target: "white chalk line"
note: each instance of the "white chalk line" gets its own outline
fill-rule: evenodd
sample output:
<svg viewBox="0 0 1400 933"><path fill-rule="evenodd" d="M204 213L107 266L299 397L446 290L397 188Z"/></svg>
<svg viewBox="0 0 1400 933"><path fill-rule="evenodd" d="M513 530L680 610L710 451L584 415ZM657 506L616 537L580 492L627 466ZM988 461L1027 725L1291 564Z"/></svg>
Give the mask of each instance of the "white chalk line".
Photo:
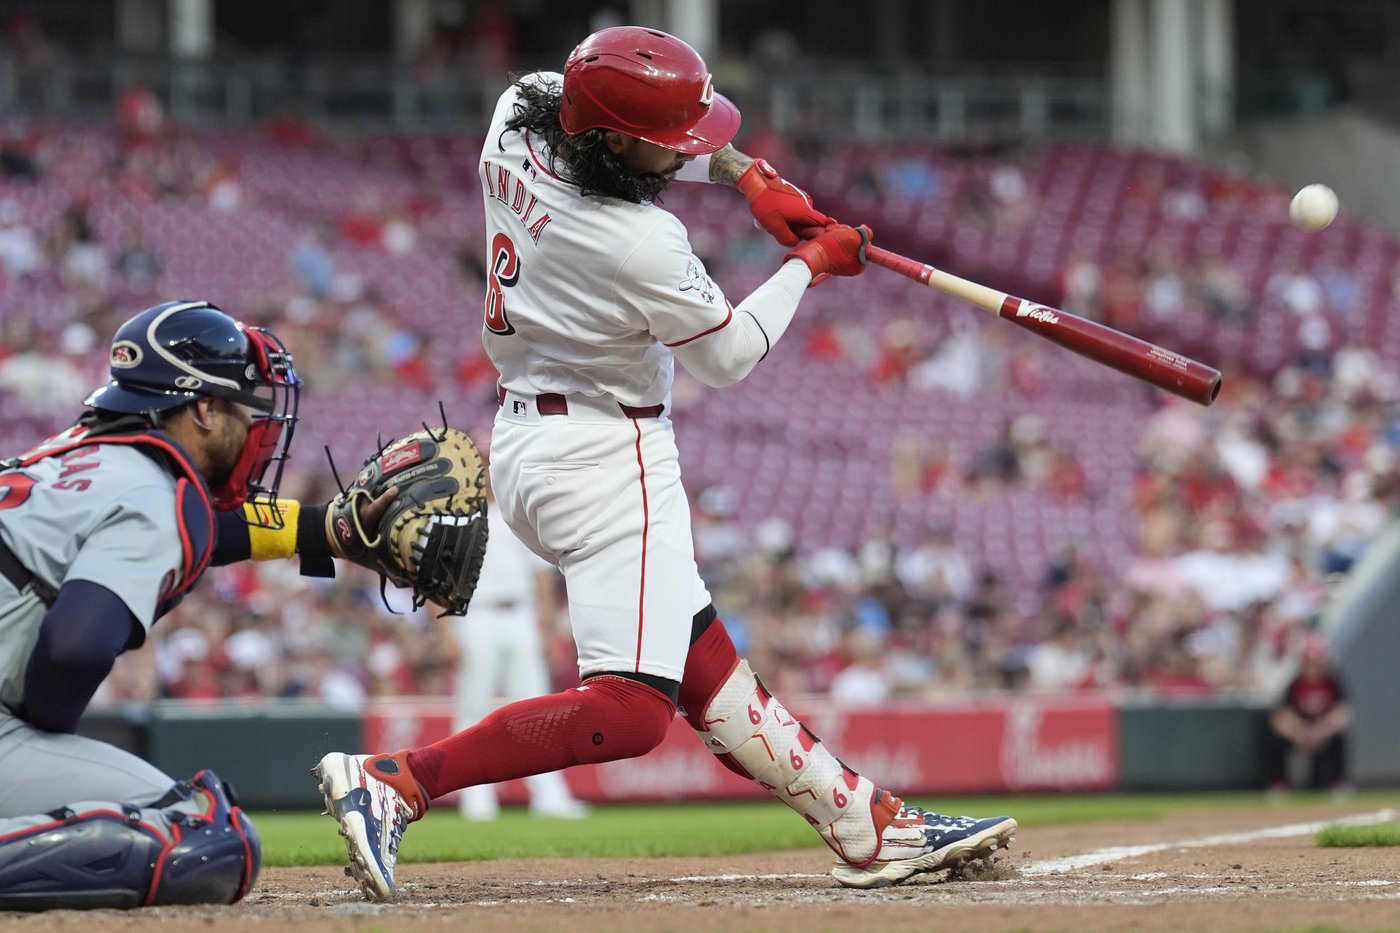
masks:
<svg viewBox="0 0 1400 933"><path fill-rule="evenodd" d="M1330 826L1362 826L1391 822L1397 818L1394 809L1386 808L1375 812L1325 820L1281 825L1242 832L1215 835L1171 842L1108 848L1073 856L1034 862L1019 867L1020 876L1037 876L1061 873L1081 868L1106 864L1147 854L1174 849L1203 848L1314 834ZM722 882L752 880L808 880L828 877L824 874L730 874L675 877L671 882Z"/></svg>
<svg viewBox="0 0 1400 933"><path fill-rule="evenodd" d="M808 880L830 878L828 873L771 873L769 874L730 874L676 877L668 880L675 882L745 881L752 880Z"/></svg>
<svg viewBox="0 0 1400 933"><path fill-rule="evenodd" d="M1061 873L1087 867L1111 863L1147 854L1174 849L1211 847L1314 834L1330 826L1362 826L1389 822L1395 820L1395 811L1388 808L1372 813L1312 822L1289 824L1245 832L1223 834L1166 843L1106 848L1083 854L1036 862L1019 867L1021 876L1035 876Z"/></svg>

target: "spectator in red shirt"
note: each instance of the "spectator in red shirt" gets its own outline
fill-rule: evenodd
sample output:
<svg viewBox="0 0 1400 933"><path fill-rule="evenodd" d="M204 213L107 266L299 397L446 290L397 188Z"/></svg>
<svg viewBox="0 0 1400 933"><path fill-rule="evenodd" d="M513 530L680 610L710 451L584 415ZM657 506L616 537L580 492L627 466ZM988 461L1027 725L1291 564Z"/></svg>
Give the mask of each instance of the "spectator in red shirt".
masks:
<svg viewBox="0 0 1400 933"><path fill-rule="evenodd" d="M149 86L134 80L122 92L115 106L115 120L118 130L127 146L131 148L142 148L153 144L165 131L165 107Z"/></svg>
<svg viewBox="0 0 1400 933"><path fill-rule="evenodd" d="M262 124L261 134L272 143L291 148L310 148L320 141L320 132L302 110L298 102L289 101L276 113Z"/></svg>
<svg viewBox="0 0 1400 933"><path fill-rule="evenodd" d="M467 349L455 360L455 375L458 386L470 390L486 387L494 387L498 374L486 353L478 345Z"/></svg>
<svg viewBox="0 0 1400 933"><path fill-rule="evenodd" d="M899 318L887 323L881 334L880 345L872 371L872 379L876 385L905 381L911 368L919 359L921 355L914 323L907 318Z"/></svg>
<svg viewBox="0 0 1400 933"><path fill-rule="evenodd" d="M1286 688L1280 703L1270 716L1269 750L1273 789L1283 790L1291 787L1289 760L1291 755L1300 754L1307 763L1307 787L1313 789L1340 789L1347 783L1346 732L1351 720L1351 710L1341 683L1329 664L1327 641L1321 635L1312 635L1302 645L1299 672Z"/></svg>
<svg viewBox="0 0 1400 933"><path fill-rule="evenodd" d="M816 318L805 339L805 348L810 359L820 361L837 361L845 357L845 347L835 322L830 315L823 314Z"/></svg>
<svg viewBox="0 0 1400 933"><path fill-rule="evenodd" d="M1059 448L1052 452L1050 466L1044 481L1046 491L1057 501L1076 501L1084 498L1087 492L1088 480L1087 472L1071 450Z"/></svg>
<svg viewBox="0 0 1400 933"><path fill-rule="evenodd" d="M1135 257L1128 253L1124 252L1118 254L1104 273L1102 289L1102 312L1105 323L1118 329L1134 331L1139 323L1143 298L1142 275Z"/></svg>
<svg viewBox="0 0 1400 933"><path fill-rule="evenodd" d="M426 335L417 331L412 331L403 335L405 339L405 351L393 361L393 371L399 384L427 391L431 391L437 386L433 362L429 351L429 342Z"/></svg>

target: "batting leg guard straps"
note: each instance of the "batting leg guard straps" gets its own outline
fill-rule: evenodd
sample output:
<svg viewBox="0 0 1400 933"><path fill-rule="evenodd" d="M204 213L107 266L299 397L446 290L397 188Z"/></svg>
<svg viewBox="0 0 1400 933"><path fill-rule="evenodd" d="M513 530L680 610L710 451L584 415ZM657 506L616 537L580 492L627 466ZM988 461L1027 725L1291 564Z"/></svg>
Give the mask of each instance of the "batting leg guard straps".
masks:
<svg viewBox="0 0 1400 933"><path fill-rule="evenodd" d="M255 883L260 863L260 841L250 822L229 796L225 785L211 771L203 771L146 807L100 802L83 802L34 818L7 822L19 825L0 836L0 910L118 908L173 904L229 904L240 900Z"/></svg>
<svg viewBox="0 0 1400 933"><path fill-rule="evenodd" d="M886 815L888 794L875 789L873 784L844 765L762 685L745 660L741 660L707 706L698 734L715 755L726 755L755 781L809 822L841 858L855 865L869 862L878 852L881 832L893 814Z"/></svg>

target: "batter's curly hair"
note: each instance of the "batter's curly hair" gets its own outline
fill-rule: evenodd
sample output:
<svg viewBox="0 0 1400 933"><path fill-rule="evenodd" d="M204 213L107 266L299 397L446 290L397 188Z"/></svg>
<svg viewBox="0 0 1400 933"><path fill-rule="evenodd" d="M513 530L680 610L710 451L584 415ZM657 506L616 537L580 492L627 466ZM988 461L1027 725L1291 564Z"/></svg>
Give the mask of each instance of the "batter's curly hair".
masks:
<svg viewBox="0 0 1400 933"><path fill-rule="evenodd" d="M507 131L527 131L540 137L546 144L550 171L562 179L577 186L583 196L600 196L617 198L634 203L656 200L672 180L659 173L638 173L627 170L607 146L604 129L592 129L573 136L565 133L560 122L561 92L557 85L542 85L537 80L522 80L514 82L522 101L516 104L515 113L506 123Z"/></svg>

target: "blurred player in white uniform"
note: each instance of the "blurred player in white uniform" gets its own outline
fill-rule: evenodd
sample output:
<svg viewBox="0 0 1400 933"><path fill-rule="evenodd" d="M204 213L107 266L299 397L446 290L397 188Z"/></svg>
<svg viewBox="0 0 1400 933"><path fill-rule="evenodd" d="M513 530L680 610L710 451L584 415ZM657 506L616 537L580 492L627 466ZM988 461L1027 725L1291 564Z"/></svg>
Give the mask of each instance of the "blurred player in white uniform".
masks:
<svg viewBox="0 0 1400 933"><path fill-rule="evenodd" d="M341 819L357 880L369 898L392 898L398 844L407 823L422 815L430 799L453 790L575 765L641 756L662 741L678 705L701 739L730 769L762 786L809 821L838 857L832 874L845 886L878 887L984 856L1012 839L1015 820L948 817L910 806L843 764L769 693L738 655L695 567L689 512L669 413L674 361L707 385L722 387L744 378L781 339L806 288L830 275L861 274L870 231L835 223L763 161L750 159L729 145L739 126L739 111L715 90L705 64L689 45L658 30L616 26L588 37L570 54L562 74L528 74L502 95L487 133L481 166L488 243L484 345L500 374L500 408L492 438L491 474L500 512L521 540L563 572L583 686L505 706L468 730L426 747L377 756L327 755L316 772L347 804L356 793L366 803ZM730 184L744 194L754 218L789 250L773 276L735 306L708 275L679 220L656 204L656 197L675 179Z"/></svg>
<svg viewBox="0 0 1400 933"><path fill-rule="evenodd" d="M259 838L224 782L207 769L180 783L150 764L114 746L75 734L81 716L118 655L141 646L153 625L195 587L208 565L302 554L303 573L330 576L332 555L324 526L324 509L276 499L282 464L291 438L300 387L289 352L269 331L245 327L207 302L164 303L133 317L117 331L111 349L111 382L92 393L79 423L19 457L0 462L0 762L0 911L237 902L255 882L259 866Z"/></svg>
<svg viewBox="0 0 1400 933"><path fill-rule="evenodd" d="M449 620L461 654L454 677L454 727L460 731L478 723L501 700L514 701L544 695L551 687L543 635L549 631L558 607L555 592L557 570L519 542L501 516L488 487L489 545L467 614ZM525 776L531 815L571 819L587 816L588 807L573 796L561 772L555 771ZM495 784L477 784L464 789L458 806L467 819L488 820L498 817L499 803Z"/></svg>

